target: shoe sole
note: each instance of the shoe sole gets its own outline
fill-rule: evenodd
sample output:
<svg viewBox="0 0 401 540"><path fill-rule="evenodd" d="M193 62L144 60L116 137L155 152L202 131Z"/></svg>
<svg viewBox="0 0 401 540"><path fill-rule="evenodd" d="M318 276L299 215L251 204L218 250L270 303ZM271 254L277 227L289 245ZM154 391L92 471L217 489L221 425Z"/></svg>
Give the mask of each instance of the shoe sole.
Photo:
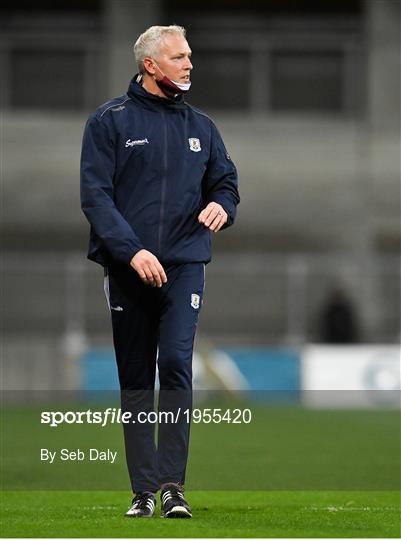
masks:
<svg viewBox="0 0 401 540"><path fill-rule="evenodd" d="M175 518L179 519L192 518L192 514L186 509L183 507L176 506L178 507L173 507L170 511L166 513L161 515L161 517L166 518Z"/></svg>

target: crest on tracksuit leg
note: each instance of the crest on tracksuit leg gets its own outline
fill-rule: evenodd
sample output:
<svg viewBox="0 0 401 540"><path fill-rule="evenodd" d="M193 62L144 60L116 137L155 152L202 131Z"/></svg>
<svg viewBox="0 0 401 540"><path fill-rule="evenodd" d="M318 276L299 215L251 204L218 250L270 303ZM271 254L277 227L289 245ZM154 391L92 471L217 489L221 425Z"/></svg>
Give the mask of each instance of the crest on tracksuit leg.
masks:
<svg viewBox="0 0 401 540"><path fill-rule="evenodd" d="M195 309L199 309L200 305L200 295L196 294L191 294L191 306Z"/></svg>

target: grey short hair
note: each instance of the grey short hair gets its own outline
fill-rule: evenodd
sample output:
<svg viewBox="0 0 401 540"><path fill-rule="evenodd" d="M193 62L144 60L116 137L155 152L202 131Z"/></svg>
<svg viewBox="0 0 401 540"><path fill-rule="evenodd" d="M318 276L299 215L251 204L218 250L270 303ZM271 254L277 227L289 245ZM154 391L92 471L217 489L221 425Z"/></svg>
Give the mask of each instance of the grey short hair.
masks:
<svg viewBox="0 0 401 540"><path fill-rule="evenodd" d="M157 55L160 45L166 35L178 35L185 38L186 34L185 28L177 25L171 25L169 26L151 26L139 36L134 46L134 53L139 72L143 75L144 69L143 61L147 56L154 57Z"/></svg>

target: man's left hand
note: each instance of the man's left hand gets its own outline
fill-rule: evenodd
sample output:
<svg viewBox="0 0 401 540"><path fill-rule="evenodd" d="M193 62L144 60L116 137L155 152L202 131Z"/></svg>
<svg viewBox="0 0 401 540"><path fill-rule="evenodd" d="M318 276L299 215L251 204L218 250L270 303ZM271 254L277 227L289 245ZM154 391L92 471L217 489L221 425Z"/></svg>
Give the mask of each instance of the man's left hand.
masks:
<svg viewBox="0 0 401 540"><path fill-rule="evenodd" d="M210 202L206 208L202 210L198 217L198 221L203 224L213 232L218 232L221 228L228 220L228 215L220 204L214 202Z"/></svg>

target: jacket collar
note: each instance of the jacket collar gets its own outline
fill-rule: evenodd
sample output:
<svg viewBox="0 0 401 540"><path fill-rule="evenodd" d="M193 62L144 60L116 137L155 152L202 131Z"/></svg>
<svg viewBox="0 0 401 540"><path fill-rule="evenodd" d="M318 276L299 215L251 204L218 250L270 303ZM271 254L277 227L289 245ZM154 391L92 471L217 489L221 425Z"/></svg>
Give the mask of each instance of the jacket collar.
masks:
<svg viewBox="0 0 401 540"><path fill-rule="evenodd" d="M127 94L130 98L136 101L141 101L144 105L153 109L160 109L164 108L171 109L184 109L188 107L184 100L184 96L178 94L174 99L164 98L150 93L144 89L141 83L142 78L142 74L136 74L130 82Z"/></svg>

